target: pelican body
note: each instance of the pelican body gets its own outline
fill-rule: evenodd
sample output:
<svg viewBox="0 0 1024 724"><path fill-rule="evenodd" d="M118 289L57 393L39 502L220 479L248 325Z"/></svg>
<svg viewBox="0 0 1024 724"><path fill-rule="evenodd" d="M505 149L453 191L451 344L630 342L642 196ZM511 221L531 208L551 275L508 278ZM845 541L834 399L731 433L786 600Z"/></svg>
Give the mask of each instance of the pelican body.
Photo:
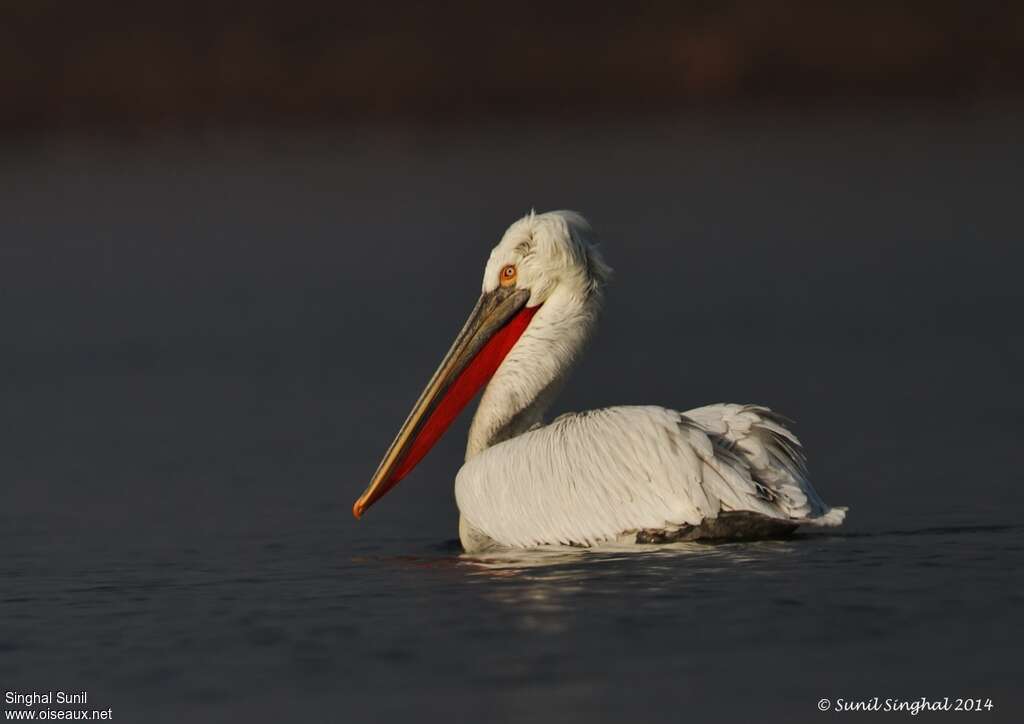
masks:
<svg viewBox="0 0 1024 724"><path fill-rule="evenodd" d="M479 301L399 431L353 511L357 518L413 470L479 390L484 389L469 432L465 461L455 480L460 540L467 553L501 547L525 548L549 545L593 546L604 542L658 543L679 540L764 538L790 534L798 525L838 526L847 509L825 505L808 480L802 447L781 416L757 405L715 404L683 412L655 406L629 406L566 414L545 425L544 416L593 332L611 271L592 242L591 226L576 212L556 211L540 214L531 213L511 225L488 258Z"/></svg>

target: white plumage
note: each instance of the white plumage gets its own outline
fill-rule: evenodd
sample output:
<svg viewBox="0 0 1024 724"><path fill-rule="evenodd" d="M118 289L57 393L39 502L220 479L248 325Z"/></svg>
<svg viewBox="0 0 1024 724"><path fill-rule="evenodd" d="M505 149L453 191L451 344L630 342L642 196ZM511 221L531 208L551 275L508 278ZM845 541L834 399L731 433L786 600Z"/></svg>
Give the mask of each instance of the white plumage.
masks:
<svg viewBox="0 0 1024 724"><path fill-rule="evenodd" d="M735 405L714 405L682 413L659 407L617 407L558 417L554 422L498 444L469 459L457 475L455 493L461 516L461 536L467 549L476 550L493 545L529 547L545 544L592 545L608 541L626 542L640 531L678 533L683 527L696 527L726 511L747 511L794 524L839 525L845 514L844 509L829 509L816 494L805 475L797 439L764 408Z"/></svg>
<svg viewBox="0 0 1024 724"><path fill-rule="evenodd" d="M518 292L532 317L488 382L471 425L465 463L456 477L455 494L460 513L460 539L468 552L499 546L531 547L549 544L592 545L604 542L659 542L663 540L759 536L786 533L802 524L833 526L842 523L846 509L826 506L808 481L801 444L779 416L762 406L717 404L682 412L652 406L618 407L565 415L543 425L543 416L587 342L599 312L610 271L591 241L589 224L577 213L562 211L528 215L511 226L491 254L484 276L482 300ZM440 385L459 344L458 340L435 378L406 423L356 509L357 515L405 474L392 476ZM506 289L501 275L513 268L515 287Z"/></svg>

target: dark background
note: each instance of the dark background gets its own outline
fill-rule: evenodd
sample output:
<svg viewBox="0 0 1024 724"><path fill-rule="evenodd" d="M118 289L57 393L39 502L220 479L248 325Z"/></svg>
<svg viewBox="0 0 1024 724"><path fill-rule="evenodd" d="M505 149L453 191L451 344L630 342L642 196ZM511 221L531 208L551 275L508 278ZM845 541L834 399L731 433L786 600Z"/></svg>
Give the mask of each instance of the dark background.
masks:
<svg viewBox="0 0 1024 724"><path fill-rule="evenodd" d="M1015 3L657 3L646 6L250 3L245 6L34 2L0 8L0 317L0 677L6 690L84 689L119 720L286 720L294 716L565 721L680 716L819 721L818 698L993 696L1004 721L1019 715L1021 440L1024 424L1021 221L1024 11ZM468 421L463 418L415 473L357 524L348 510L475 299L487 254L508 224L530 209L574 208L590 216L615 275L599 334L555 411L638 402L685 408L721 401L765 403L795 419L824 499L852 507L845 529L788 543L488 562L458 557L453 486Z"/></svg>
<svg viewBox="0 0 1024 724"><path fill-rule="evenodd" d="M652 2L631 4L572 1L555 3L397 2L352 3L251 1L242 6L219 2L136 3L101 0L85 3L5 2L0 10L0 88L3 92L2 127L23 133L198 128L264 125L299 130L355 122L451 122L459 120L588 118L595 113L629 118L640 112L749 108L767 105L847 107L871 102L894 107L914 100L959 105L1019 97L1024 87L1024 12L1019 3L940 0L901 2L754 2Z"/></svg>

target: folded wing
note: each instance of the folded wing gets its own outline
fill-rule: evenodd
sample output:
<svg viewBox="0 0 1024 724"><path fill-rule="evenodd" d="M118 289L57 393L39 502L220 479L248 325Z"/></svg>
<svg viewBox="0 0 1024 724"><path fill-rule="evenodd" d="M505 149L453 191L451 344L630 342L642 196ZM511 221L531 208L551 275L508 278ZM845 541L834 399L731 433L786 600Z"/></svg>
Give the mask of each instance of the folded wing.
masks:
<svg viewBox="0 0 1024 724"><path fill-rule="evenodd" d="M549 544L591 545L646 530L673 530L718 517L722 511L746 511L798 523L839 525L845 509L830 509L813 490L807 478L800 442L784 425L782 419L761 406L713 405L683 413L658 407L617 407L563 416L548 425L493 446L468 461L459 472L455 493L461 514L467 523L499 544L521 547Z"/></svg>

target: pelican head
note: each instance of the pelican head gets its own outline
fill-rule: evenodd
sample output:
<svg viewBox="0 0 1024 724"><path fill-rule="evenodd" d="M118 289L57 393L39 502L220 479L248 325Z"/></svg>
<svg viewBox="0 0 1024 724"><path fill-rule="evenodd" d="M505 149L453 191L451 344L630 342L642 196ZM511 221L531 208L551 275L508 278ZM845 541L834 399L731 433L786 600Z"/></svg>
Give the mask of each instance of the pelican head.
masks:
<svg viewBox="0 0 1024 724"><path fill-rule="evenodd" d="M536 307L544 303L557 290L565 293L588 295L599 291L607 280L610 272L593 244L591 226L581 214L571 211L554 211L541 214L530 213L512 224L491 252L484 273L482 288L484 295L502 287L504 269L515 269L516 288L530 291L527 307Z"/></svg>
<svg viewBox="0 0 1024 724"><path fill-rule="evenodd" d="M469 452L496 441L499 428L506 438L543 414L539 401L546 403L584 344L600 304L602 289L611 272L593 245L590 226L580 214L570 211L555 211L539 214L532 212L512 224L489 255L483 278L481 295L469 317L386 452L368 487L352 507L357 518L408 474L430 450L479 390L488 384L470 434ZM494 376L505 379L499 390L489 384Z"/></svg>

